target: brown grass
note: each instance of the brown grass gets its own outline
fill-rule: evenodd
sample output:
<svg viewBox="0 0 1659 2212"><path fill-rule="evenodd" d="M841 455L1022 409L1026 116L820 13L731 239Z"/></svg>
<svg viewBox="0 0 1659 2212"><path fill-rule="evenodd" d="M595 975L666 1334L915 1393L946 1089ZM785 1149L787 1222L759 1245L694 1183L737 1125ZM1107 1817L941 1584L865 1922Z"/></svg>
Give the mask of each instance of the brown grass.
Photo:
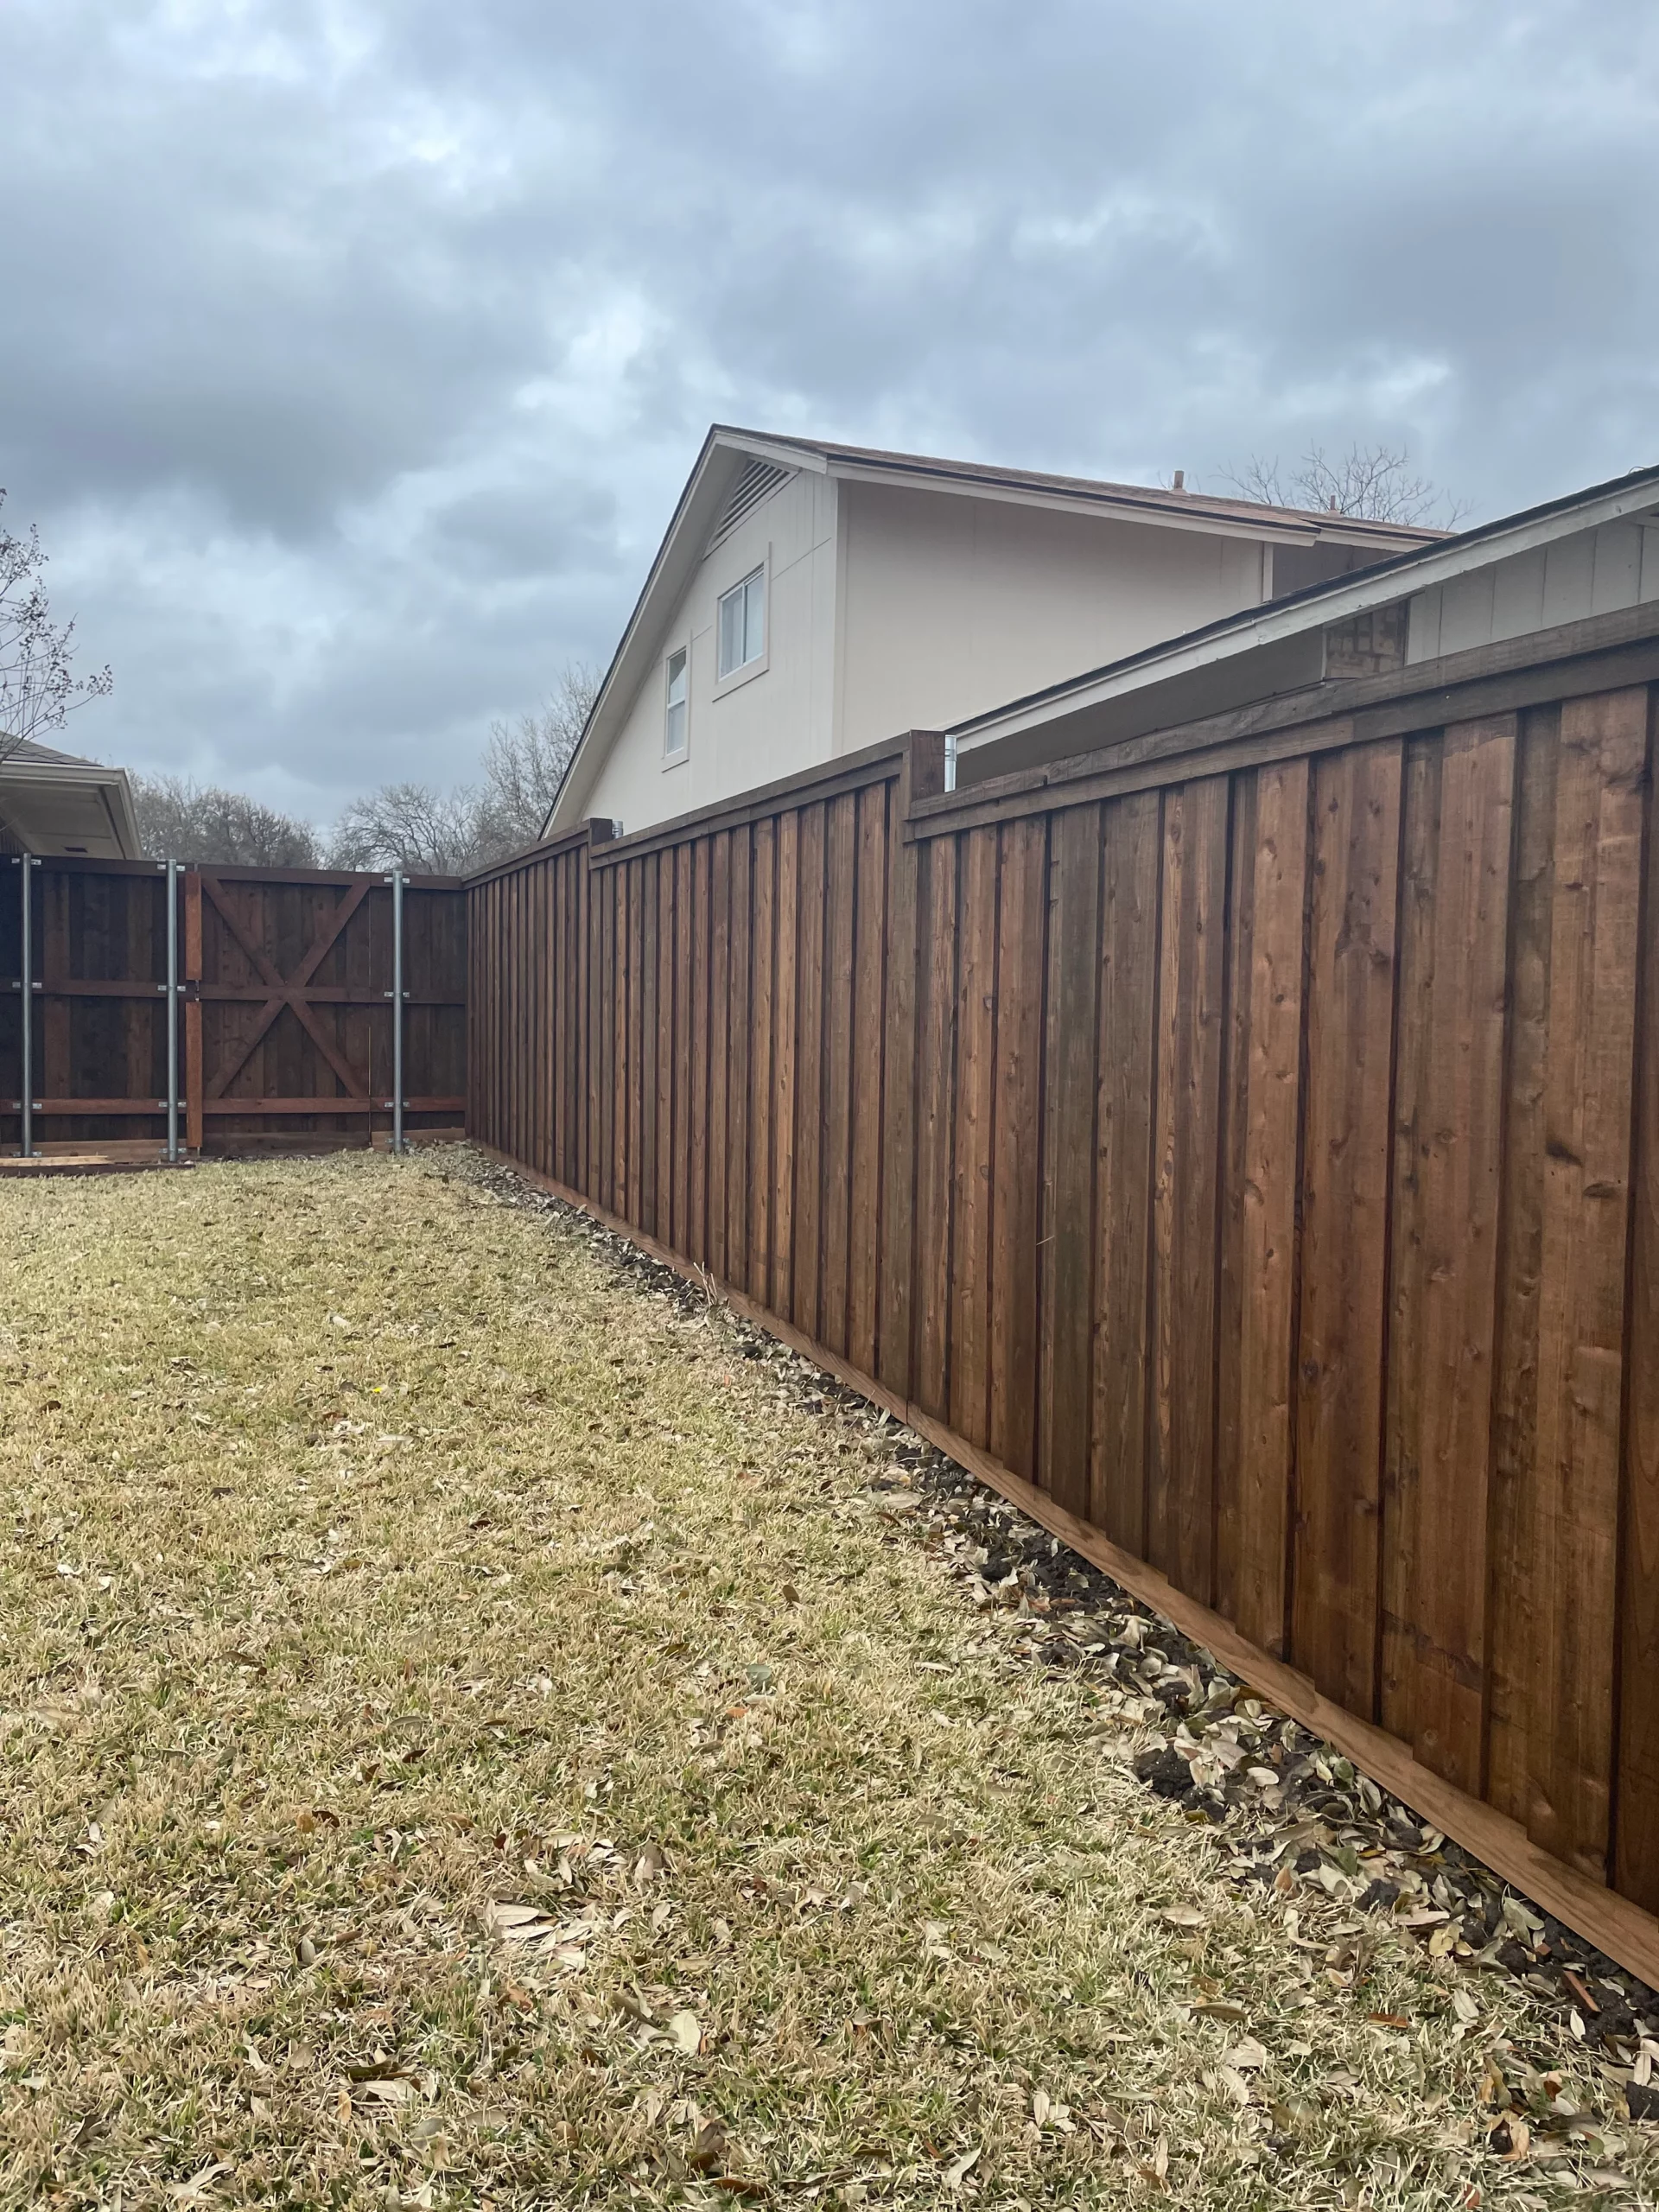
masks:
<svg viewBox="0 0 1659 2212"><path fill-rule="evenodd" d="M1659 2164L1632 2128L1596 2124L1557 2160L1495 2158L1480 2084L1525 1998L1485 1976L1459 2017L1451 1969L1334 1904L1235 1895L1205 1834L1133 1782L1121 1730L1083 1681L1019 1663L1006 1625L976 1617L920 1544L873 1507L866 1484L887 1444L869 1420L809 1409L775 1363L748 1358L722 1313L696 1313L618 1271L572 1223L499 1205L460 1154L238 1167L0 1191L9 1268L0 1381L10 1539L1 1586L0 2202L111 2205L938 2204L1432 2207L1554 2201L1559 2185L1618 2165L1632 2180L1597 2184L1615 2202L1659 2189ZM1611 2111L1606 2084L1584 2068L1560 2085L1568 2105Z"/></svg>

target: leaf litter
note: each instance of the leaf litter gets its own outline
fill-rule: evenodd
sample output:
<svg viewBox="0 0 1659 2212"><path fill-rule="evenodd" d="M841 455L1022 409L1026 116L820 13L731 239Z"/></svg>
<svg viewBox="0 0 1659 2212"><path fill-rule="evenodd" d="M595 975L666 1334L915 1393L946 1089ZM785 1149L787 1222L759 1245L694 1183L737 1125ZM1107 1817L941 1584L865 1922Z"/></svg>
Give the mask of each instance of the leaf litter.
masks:
<svg viewBox="0 0 1659 2212"><path fill-rule="evenodd" d="M194 1177L8 1186L9 1332L0 1351L0 1435L13 1537L0 1605L0 1783L5 1796L0 2199L81 2204L283 2202L454 2207L742 2202L1408 2206L1645 2201L1656 2192L1655 2130L1645 2122L1659 2019L1643 1993L918 1440L619 1240L462 1147L397 1163L366 1157L204 1168Z"/></svg>

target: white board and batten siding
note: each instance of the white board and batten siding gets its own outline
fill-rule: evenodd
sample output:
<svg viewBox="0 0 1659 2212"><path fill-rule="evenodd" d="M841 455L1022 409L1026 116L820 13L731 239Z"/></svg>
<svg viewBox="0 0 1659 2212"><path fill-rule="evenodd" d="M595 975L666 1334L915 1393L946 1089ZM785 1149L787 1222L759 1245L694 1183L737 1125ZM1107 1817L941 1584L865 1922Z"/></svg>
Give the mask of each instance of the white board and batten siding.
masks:
<svg viewBox="0 0 1659 2212"><path fill-rule="evenodd" d="M1659 524L1618 520L1472 569L1411 597L1406 657L1413 664L1659 599Z"/></svg>

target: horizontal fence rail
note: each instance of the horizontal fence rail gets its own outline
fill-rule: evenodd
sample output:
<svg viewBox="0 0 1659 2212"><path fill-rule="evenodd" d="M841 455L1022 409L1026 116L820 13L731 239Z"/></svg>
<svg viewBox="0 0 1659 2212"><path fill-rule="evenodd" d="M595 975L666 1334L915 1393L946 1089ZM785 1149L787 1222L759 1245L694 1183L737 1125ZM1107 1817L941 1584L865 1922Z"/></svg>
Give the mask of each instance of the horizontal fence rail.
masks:
<svg viewBox="0 0 1659 2212"><path fill-rule="evenodd" d="M934 1435L1624 1962L1659 1981L1659 904L1650 895L1655 649L1624 641L1613 689L1505 659L1468 714L1444 669L1425 668L1415 709L1397 683L1382 736L1333 715L1210 747L1176 733L1042 777L944 794L940 741L923 734L656 832L617 840L598 823L474 884L470 895L472 1133L673 1259Z"/></svg>
<svg viewBox="0 0 1659 2212"><path fill-rule="evenodd" d="M188 1147L220 1151L371 1142L394 1125L394 891L388 875L231 868L177 870L174 882L177 1060L168 1052L168 872L163 864L39 858L0 866L0 970L11 982L0 1001L0 1147L15 1152L23 1141L22 1076L30 1073L30 1148L146 1150L166 1143L172 1085ZM461 1125L466 1107L467 893L450 878L406 878L402 900L404 1123L410 1131ZM26 945L22 898L29 899Z"/></svg>

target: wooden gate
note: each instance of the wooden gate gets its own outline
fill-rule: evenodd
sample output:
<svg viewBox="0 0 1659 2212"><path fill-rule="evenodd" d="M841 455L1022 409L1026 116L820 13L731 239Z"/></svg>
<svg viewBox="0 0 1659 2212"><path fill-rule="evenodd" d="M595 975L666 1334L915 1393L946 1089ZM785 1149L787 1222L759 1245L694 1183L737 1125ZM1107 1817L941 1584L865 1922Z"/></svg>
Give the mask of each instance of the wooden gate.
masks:
<svg viewBox="0 0 1659 2212"><path fill-rule="evenodd" d="M225 868L177 874L178 1081L182 1141L193 1151L303 1148L372 1142L392 1126L393 893L385 874ZM20 1006L26 980L30 1008L34 1149L150 1152L165 1140L168 1103L167 870L163 865L49 859L29 862L29 975L23 976L21 859L0 880L0 963L13 979L0 1013L0 1144L15 1153L22 1140ZM405 1128L416 1132L460 1125L465 1108L466 896L451 878L408 877L403 899Z"/></svg>

